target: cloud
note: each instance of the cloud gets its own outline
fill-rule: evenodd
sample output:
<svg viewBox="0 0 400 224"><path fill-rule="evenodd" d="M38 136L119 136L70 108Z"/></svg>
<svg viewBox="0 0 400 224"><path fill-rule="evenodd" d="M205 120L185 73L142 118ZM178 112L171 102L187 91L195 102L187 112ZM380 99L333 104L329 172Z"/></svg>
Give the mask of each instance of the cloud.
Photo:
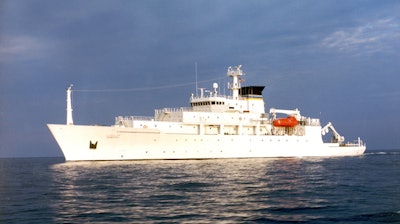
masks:
<svg viewBox="0 0 400 224"><path fill-rule="evenodd" d="M330 34L322 40L321 45L326 48L335 49L339 51L347 52L352 53L362 53L371 54L379 52L387 52L392 50L396 45L399 46L398 41L400 37L400 25L398 21L394 18L390 18L388 19L382 19L374 21L370 23L354 27L344 29L340 29Z"/></svg>
<svg viewBox="0 0 400 224"><path fill-rule="evenodd" d="M10 58L31 58L39 56L41 51L45 49L46 45L40 40L36 38L29 36L25 36L16 36L2 37L2 41L0 43L0 62Z"/></svg>
<svg viewBox="0 0 400 224"><path fill-rule="evenodd" d="M388 100L386 99L391 99L392 101L392 99L397 101L399 99L400 95L400 91L391 91L387 92L373 93L372 93L370 97L371 98L376 98L380 100L384 99Z"/></svg>

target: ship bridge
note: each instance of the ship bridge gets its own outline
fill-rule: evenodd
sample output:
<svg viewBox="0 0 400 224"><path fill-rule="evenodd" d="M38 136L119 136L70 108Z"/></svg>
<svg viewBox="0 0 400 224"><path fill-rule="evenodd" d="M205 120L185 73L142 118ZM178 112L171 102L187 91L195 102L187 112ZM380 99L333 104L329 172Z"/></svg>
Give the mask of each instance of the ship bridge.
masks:
<svg viewBox="0 0 400 224"><path fill-rule="evenodd" d="M233 112L248 113L265 114L265 105L263 99L262 92L266 86L248 86L242 87L241 84L244 80L239 76L243 76L243 72L240 65L235 67L229 67L227 72L227 76L232 77L232 84L228 83L228 86L231 91L231 96L219 95L218 92L218 84L216 83L213 84L213 91L206 90L205 88L200 88L200 96L196 96L192 95L190 99L190 105L193 109L193 111L202 112Z"/></svg>
<svg viewBox="0 0 400 224"><path fill-rule="evenodd" d="M239 96L235 100L232 96L216 95L211 94L208 96L203 95L199 97L192 96L190 100L190 105L193 109L193 111L216 112L224 112L235 111L251 113L264 113L264 105L262 93L264 86L249 86L245 87L241 87L238 92L239 92Z"/></svg>

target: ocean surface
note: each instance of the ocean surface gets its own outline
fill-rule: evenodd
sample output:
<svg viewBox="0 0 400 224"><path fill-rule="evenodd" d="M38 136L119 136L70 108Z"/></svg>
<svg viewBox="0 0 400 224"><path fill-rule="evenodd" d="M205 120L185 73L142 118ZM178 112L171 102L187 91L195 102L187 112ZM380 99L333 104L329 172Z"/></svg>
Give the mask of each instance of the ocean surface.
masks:
<svg viewBox="0 0 400 224"><path fill-rule="evenodd" d="M400 150L394 151L373 151L357 157L327 158L246 159L186 160L102 162L64 162L64 158L24 158L0 159L0 223L187 223L400 223Z"/></svg>

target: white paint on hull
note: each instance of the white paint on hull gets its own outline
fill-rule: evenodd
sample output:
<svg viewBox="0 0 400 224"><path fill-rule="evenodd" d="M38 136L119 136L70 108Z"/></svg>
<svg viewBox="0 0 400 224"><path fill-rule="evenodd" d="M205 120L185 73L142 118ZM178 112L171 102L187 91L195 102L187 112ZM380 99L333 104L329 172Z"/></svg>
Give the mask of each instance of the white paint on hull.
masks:
<svg viewBox="0 0 400 224"><path fill-rule="evenodd" d="M211 135L175 134L161 133L157 129L123 128L115 126L94 126L49 124L48 127L58 143L67 161L92 160L135 160L158 159L197 159L220 158L245 158L268 157L297 157L320 156L350 156L363 154L365 150L365 146L361 145L348 147L342 147L337 143L323 143L321 138L311 138L312 135L298 136L277 136L267 135L263 136L227 135ZM90 142L97 143L96 149L90 149ZM311 128L318 129L318 127L312 127Z"/></svg>

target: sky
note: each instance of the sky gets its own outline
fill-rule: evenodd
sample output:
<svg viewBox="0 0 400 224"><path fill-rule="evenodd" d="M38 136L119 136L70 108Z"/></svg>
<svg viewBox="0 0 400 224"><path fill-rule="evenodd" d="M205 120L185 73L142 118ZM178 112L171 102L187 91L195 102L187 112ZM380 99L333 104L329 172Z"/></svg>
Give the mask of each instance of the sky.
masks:
<svg viewBox="0 0 400 224"><path fill-rule="evenodd" d="M73 83L74 124L98 124L113 125L115 116L123 115L152 116L156 108L188 106L190 94L195 92L196 68L199 87L211 88L213 82L218 82L222 92L226 92L226 71L229 66L243 65L245 85L266 85L263 94L267 111L271 107L283 109L299 109L303 115L320 118L323 125L331 121L337 130L349 140L360 137L367 142L367 150L400 149L400 2L395 0L301 0L249 0L245 1L207 0L202 1L186 0L139 0L113 1L91 0L84 1L38 0L29 1L13 0L0 0L0 157L27 157L62 156L62 152L46 127L48 123L65 123L66 111L66 88Z"/></svg>

